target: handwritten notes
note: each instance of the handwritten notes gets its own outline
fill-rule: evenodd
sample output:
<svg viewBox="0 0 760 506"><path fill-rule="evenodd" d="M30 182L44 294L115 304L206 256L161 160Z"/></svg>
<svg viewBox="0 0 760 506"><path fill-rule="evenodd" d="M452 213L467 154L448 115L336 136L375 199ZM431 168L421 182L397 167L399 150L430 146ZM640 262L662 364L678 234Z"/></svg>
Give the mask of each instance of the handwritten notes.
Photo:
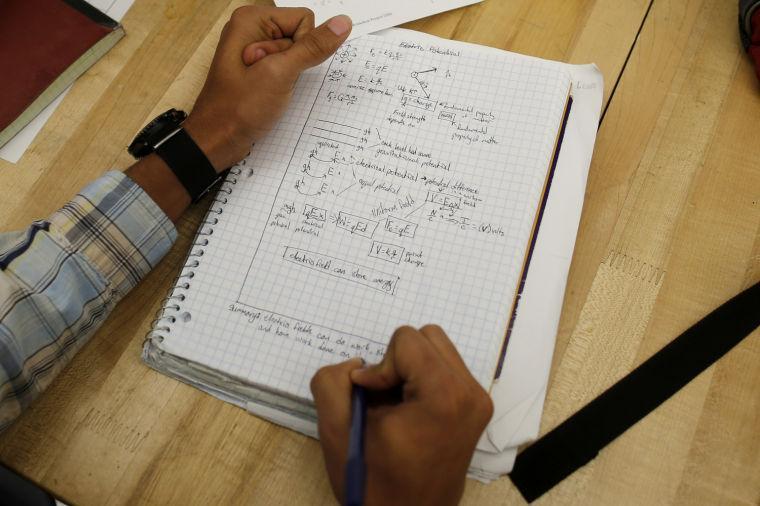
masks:
<svg viewBox="0 0 760 506"><path fill-rule="evenodd" d="M377 362L396 326L438 323L448 331L476 378L485 386L490 386L548 173L570 87L568 73L551 63L508 53L479 52L468 45L446 42L431 44L410 39L369 36L346 43L329 62L300 77L292 107L277 127L240 166L243 175L237 176L193 284L208 287L204 297L189 296L186 303L220 323L199 327L184 342L168 337L165 348L295 396L309 398L308 382L316 367L358 355ZM210 345L205 334L220 326L224 330Z"/></svg>

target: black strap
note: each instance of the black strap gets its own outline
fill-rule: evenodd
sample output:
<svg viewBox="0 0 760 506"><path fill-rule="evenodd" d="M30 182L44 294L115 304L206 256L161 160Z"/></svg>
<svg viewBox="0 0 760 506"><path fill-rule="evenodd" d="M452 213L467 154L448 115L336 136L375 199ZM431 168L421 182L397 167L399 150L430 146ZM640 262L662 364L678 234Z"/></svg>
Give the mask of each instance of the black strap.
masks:
<svg viewBox="0 0 760 506"><path fill-rule="evenodd" d="M539 497L572 473L590 461L609 443L657 407L725 354L760 325L760 282L722 305L683 333L575 414L530 446L517 456L510 478L526 500L530 502Z"/></svg>
<svg viewBox="0 0 760 506"><path fill-rule="evenodd" d="M155 147L155 151L167 164L189 193L193 202L198 201L222 176L218 174L203 152L183 128L180 128Z"/></svg>
<svg viewBox="0 0 760 506"><path fill-rule="evenodd" d="M52 495L48 493L29 480L0 464L0 499L3 504L19 506L55 506L56 502Z"/></svg>

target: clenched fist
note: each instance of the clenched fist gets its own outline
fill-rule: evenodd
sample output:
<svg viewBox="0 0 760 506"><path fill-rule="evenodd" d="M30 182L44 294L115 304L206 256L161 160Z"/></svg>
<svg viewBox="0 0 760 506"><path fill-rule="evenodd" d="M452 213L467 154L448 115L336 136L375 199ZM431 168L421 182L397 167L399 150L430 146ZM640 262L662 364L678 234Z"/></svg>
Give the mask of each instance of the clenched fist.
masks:
<svg viewBox="0 0 760 506"><path fill-rule="evenodd" d="M331 56L346 39L351 31L351 20L345 16L337 16L318 27L314 28L314 15L309 9L248 6L236 10L224 28L205 83L184 126L218 171L233 165L247 154L252 144L263 137L283 114L291 98L296 81L302 71L321 63Z"/></svg>

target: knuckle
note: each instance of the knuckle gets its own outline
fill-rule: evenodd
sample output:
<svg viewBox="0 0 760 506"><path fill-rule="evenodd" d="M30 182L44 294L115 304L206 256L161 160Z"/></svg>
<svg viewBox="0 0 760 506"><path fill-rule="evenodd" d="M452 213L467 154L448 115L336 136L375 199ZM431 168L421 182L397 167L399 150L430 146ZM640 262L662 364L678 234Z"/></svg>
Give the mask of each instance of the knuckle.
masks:
<svg viewBox="0 0 760 506"><path fill-rule="evenodd" d="M402 353L407 352L411 349L419 350L421 342L419 332L411 326L405 326L407 325L397 328L392 336L392 340L396 340L396 346Z"/></svg>
<svg viewBox="0 0 760 506"><path fill-rule="evenodd" d="M435 324L427 324L420 328L420 332L426 333L441 334L445 335L445 333L441 327L439 325Z"/></svg>
<svg viewBox="0 0 760 506"><path fill-rule="evenodd" d="M315 17L314 11L307 7L300 7L299 10L302 16L307 19L313 21Z"/></svg>
<svg viewBox="0 0 760 506"><path fill-rule="evenodd" d="M491 420L494 410L493 402L489 394L477 383L474 383L468 387L465 387L462 391L463 397L462 401L464 402L463 412L475 427L484 428Z"/></svg>
<svg viewBox="0 0 760 506"><path fill-rule="evenodd" d="M233 25L240 25L249 14L251 10L255 8L250 6L243 6L235 9L232 13L230 19L230 23Z"/></svg>
<svg viewBox="0 0 760 506"><path fill-rule="evenodd" d="M392 335L392 339L407 339L417 333L417 330L412 327L408 325L402 325L397 328Z"/></svg>

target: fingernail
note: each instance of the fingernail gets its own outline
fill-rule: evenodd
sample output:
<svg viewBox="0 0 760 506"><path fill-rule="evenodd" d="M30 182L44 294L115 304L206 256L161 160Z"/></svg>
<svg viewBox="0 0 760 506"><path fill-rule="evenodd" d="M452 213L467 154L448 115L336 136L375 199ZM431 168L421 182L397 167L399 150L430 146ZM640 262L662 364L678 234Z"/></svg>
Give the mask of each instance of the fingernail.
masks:
<svg viewBox="0 0 760 506"><path fill-rule="evenodd" d="M339 15L330 19L327 24L328 28L337 36L342 36L351 29L352 23L351 19L345 15Z"/></svg>
<svg viewBox="0 0 760 506"><path fill-rule="evenodd" d="M254 53L254 60L258 60L262 58L266 55L266 51L260 48L257 48Z"/></svg>

